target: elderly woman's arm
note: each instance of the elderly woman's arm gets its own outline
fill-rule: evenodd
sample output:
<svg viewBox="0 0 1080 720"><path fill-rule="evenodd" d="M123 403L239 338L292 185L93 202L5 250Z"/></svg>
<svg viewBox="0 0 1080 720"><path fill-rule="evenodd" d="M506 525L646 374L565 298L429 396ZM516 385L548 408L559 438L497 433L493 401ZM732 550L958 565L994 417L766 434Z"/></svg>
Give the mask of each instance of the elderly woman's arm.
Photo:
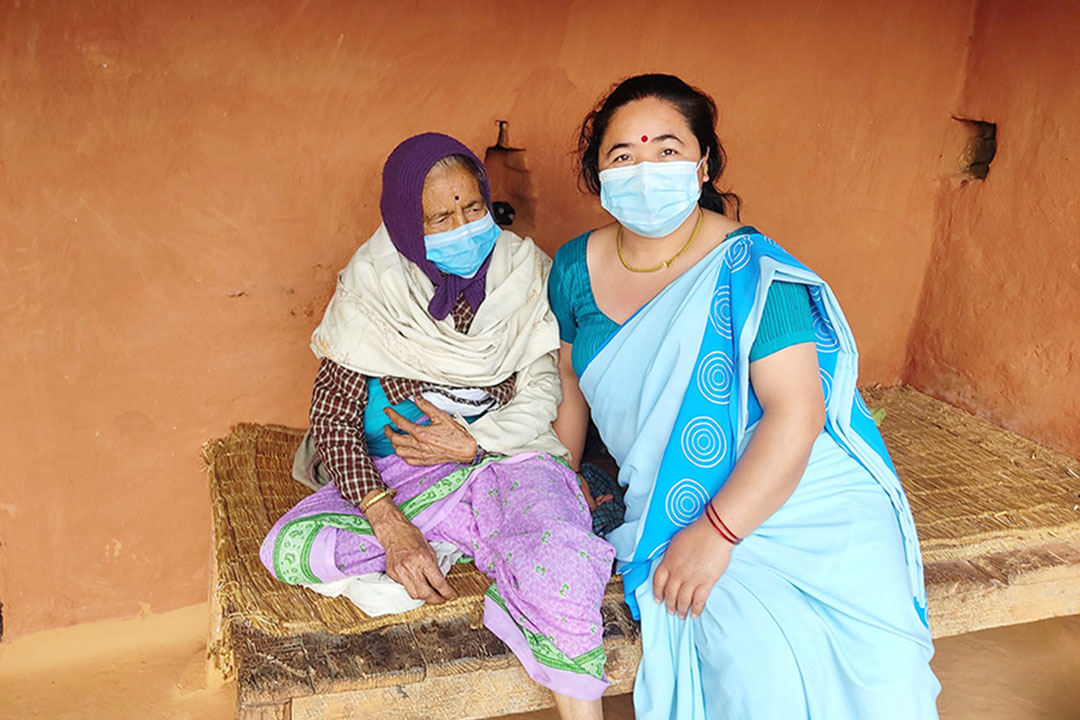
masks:
<svg viewBox="0 0 1080 720"><path fill-rule="evenodd" d="M310 414L312 440L332 481L344 497L358 507L362 505L364 499L386 488L368 453L363 422L368 396L366 376L324 359L316 379ZM440 572L434 551L421 532L411 523L390 499L374 502L365 513L379 542L386 552L386 574L403 585L411 597L433 603L456 597L455 592Z"/></svg>
<svg viewBox="0 0 1080 720"><path fill-rule="evenodd" d="M456 593L441 572L433 549L421 532L401 511L391 500L379 500L368 508L367 515L377 539L386 552L386 574L404 586L410 597L436 604L456 598Z"/></svg>
<svg viewBox="0 0 1080 720"><path fill-rule="evenodd" d="M310 432L313 443L329 477L342 496L358 507L366 494L385 487L381 477L369 455L363 429L364 412L368 399L367 377L329 360L323 360L315 380L310 411Z"/></svg>

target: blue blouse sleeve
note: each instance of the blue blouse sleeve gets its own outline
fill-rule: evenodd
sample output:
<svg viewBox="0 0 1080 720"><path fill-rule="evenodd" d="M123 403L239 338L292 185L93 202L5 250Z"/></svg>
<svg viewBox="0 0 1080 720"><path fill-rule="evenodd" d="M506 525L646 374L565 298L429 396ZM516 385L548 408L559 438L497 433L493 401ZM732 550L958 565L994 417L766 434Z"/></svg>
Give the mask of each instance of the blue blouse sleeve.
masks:
<svg viewBox="0 0 1080 720"><path fill-rule="evenodd" d="M806 286L802 284L777 281L771 284L768 291L757 335L751 349L749 360L753 362L793 345L808 342L816 342L810 306L810 298Z"/></svg>
<svg viewBox="0 0 1080 720"><path fill-rule="evenodd" d="M573 270L575 238L561 247L556 253L549 277L548 289L549 303L558 321L561 341L573 344L577 331L577 327L573 310L576 297Z"/></svg>

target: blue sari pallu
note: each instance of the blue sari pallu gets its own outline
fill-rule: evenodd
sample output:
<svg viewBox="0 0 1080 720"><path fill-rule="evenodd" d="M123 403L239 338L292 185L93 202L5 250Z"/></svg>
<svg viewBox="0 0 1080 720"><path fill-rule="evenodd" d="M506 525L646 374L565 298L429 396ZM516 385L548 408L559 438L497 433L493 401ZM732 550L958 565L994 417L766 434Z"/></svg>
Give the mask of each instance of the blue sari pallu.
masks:
<svg viewBox="0 0 1080 720"><path fill-rule="evenodd" d="M643 657L635 687L635 710L637 718L857 719L936 718L935 699L940 687L928 666L933 650L927 623L922 563L910 508L883 441L856 387L858 356L851 331L828 284L770 239L755 232L729 238L650 301L619 329L581 372L580 384L602 438L621 467L619 482L626 487L626 522L607 536L614 546L628 605L642 624ZM793 495L779 510L732 551L730 565L713 590L700 618L681 620L652 598L651 575L675 533L698 518L728 477L763 414L749 381L749 356L771 282L805 283L809 290L826 411L826 428L814 444L806 472Z"/></svg>

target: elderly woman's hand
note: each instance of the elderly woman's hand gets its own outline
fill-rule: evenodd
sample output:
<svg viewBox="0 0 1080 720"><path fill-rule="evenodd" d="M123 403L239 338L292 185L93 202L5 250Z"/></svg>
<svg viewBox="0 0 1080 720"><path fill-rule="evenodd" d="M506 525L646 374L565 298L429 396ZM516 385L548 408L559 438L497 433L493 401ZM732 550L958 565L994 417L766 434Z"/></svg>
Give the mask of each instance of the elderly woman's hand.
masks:
<svg viewBox="0 0 1080 720"><path fill-rule="evenodd" d="M393 424L401 433L396 432L387 425L383 430L392 445L396 454L411 465L432 465L450 462L471 463L477 454L477 443L468 431L447 413L421 397L417 397L413 400L431 421L429 425L418 425L409 421L391 408L386 408L385 412Z"/></svg>
<svg viewBox="0 0 1080 720"><path fill-rule="evenodd" d="M371 505L366 513L376 537L385 550L387 575L404 586L410 597L436 604L457 598L457 594L440 571L434 550L418 528L412 524L391 500L383 500Z"/></svg>

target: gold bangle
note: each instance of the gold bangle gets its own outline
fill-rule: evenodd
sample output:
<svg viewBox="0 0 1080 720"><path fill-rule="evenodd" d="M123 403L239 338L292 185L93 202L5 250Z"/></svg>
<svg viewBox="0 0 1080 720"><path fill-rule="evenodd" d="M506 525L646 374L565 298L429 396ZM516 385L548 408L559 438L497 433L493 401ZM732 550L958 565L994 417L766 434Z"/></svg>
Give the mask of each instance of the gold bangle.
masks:
<svg viewBox="0 0 1080 720"><path fill-rule="evenodd" d="M388 488L377 493L368 500L362 503L359 509L366 514L368 509L377 502L388 497L392 499L396 493L395 489Z"/></svg>

